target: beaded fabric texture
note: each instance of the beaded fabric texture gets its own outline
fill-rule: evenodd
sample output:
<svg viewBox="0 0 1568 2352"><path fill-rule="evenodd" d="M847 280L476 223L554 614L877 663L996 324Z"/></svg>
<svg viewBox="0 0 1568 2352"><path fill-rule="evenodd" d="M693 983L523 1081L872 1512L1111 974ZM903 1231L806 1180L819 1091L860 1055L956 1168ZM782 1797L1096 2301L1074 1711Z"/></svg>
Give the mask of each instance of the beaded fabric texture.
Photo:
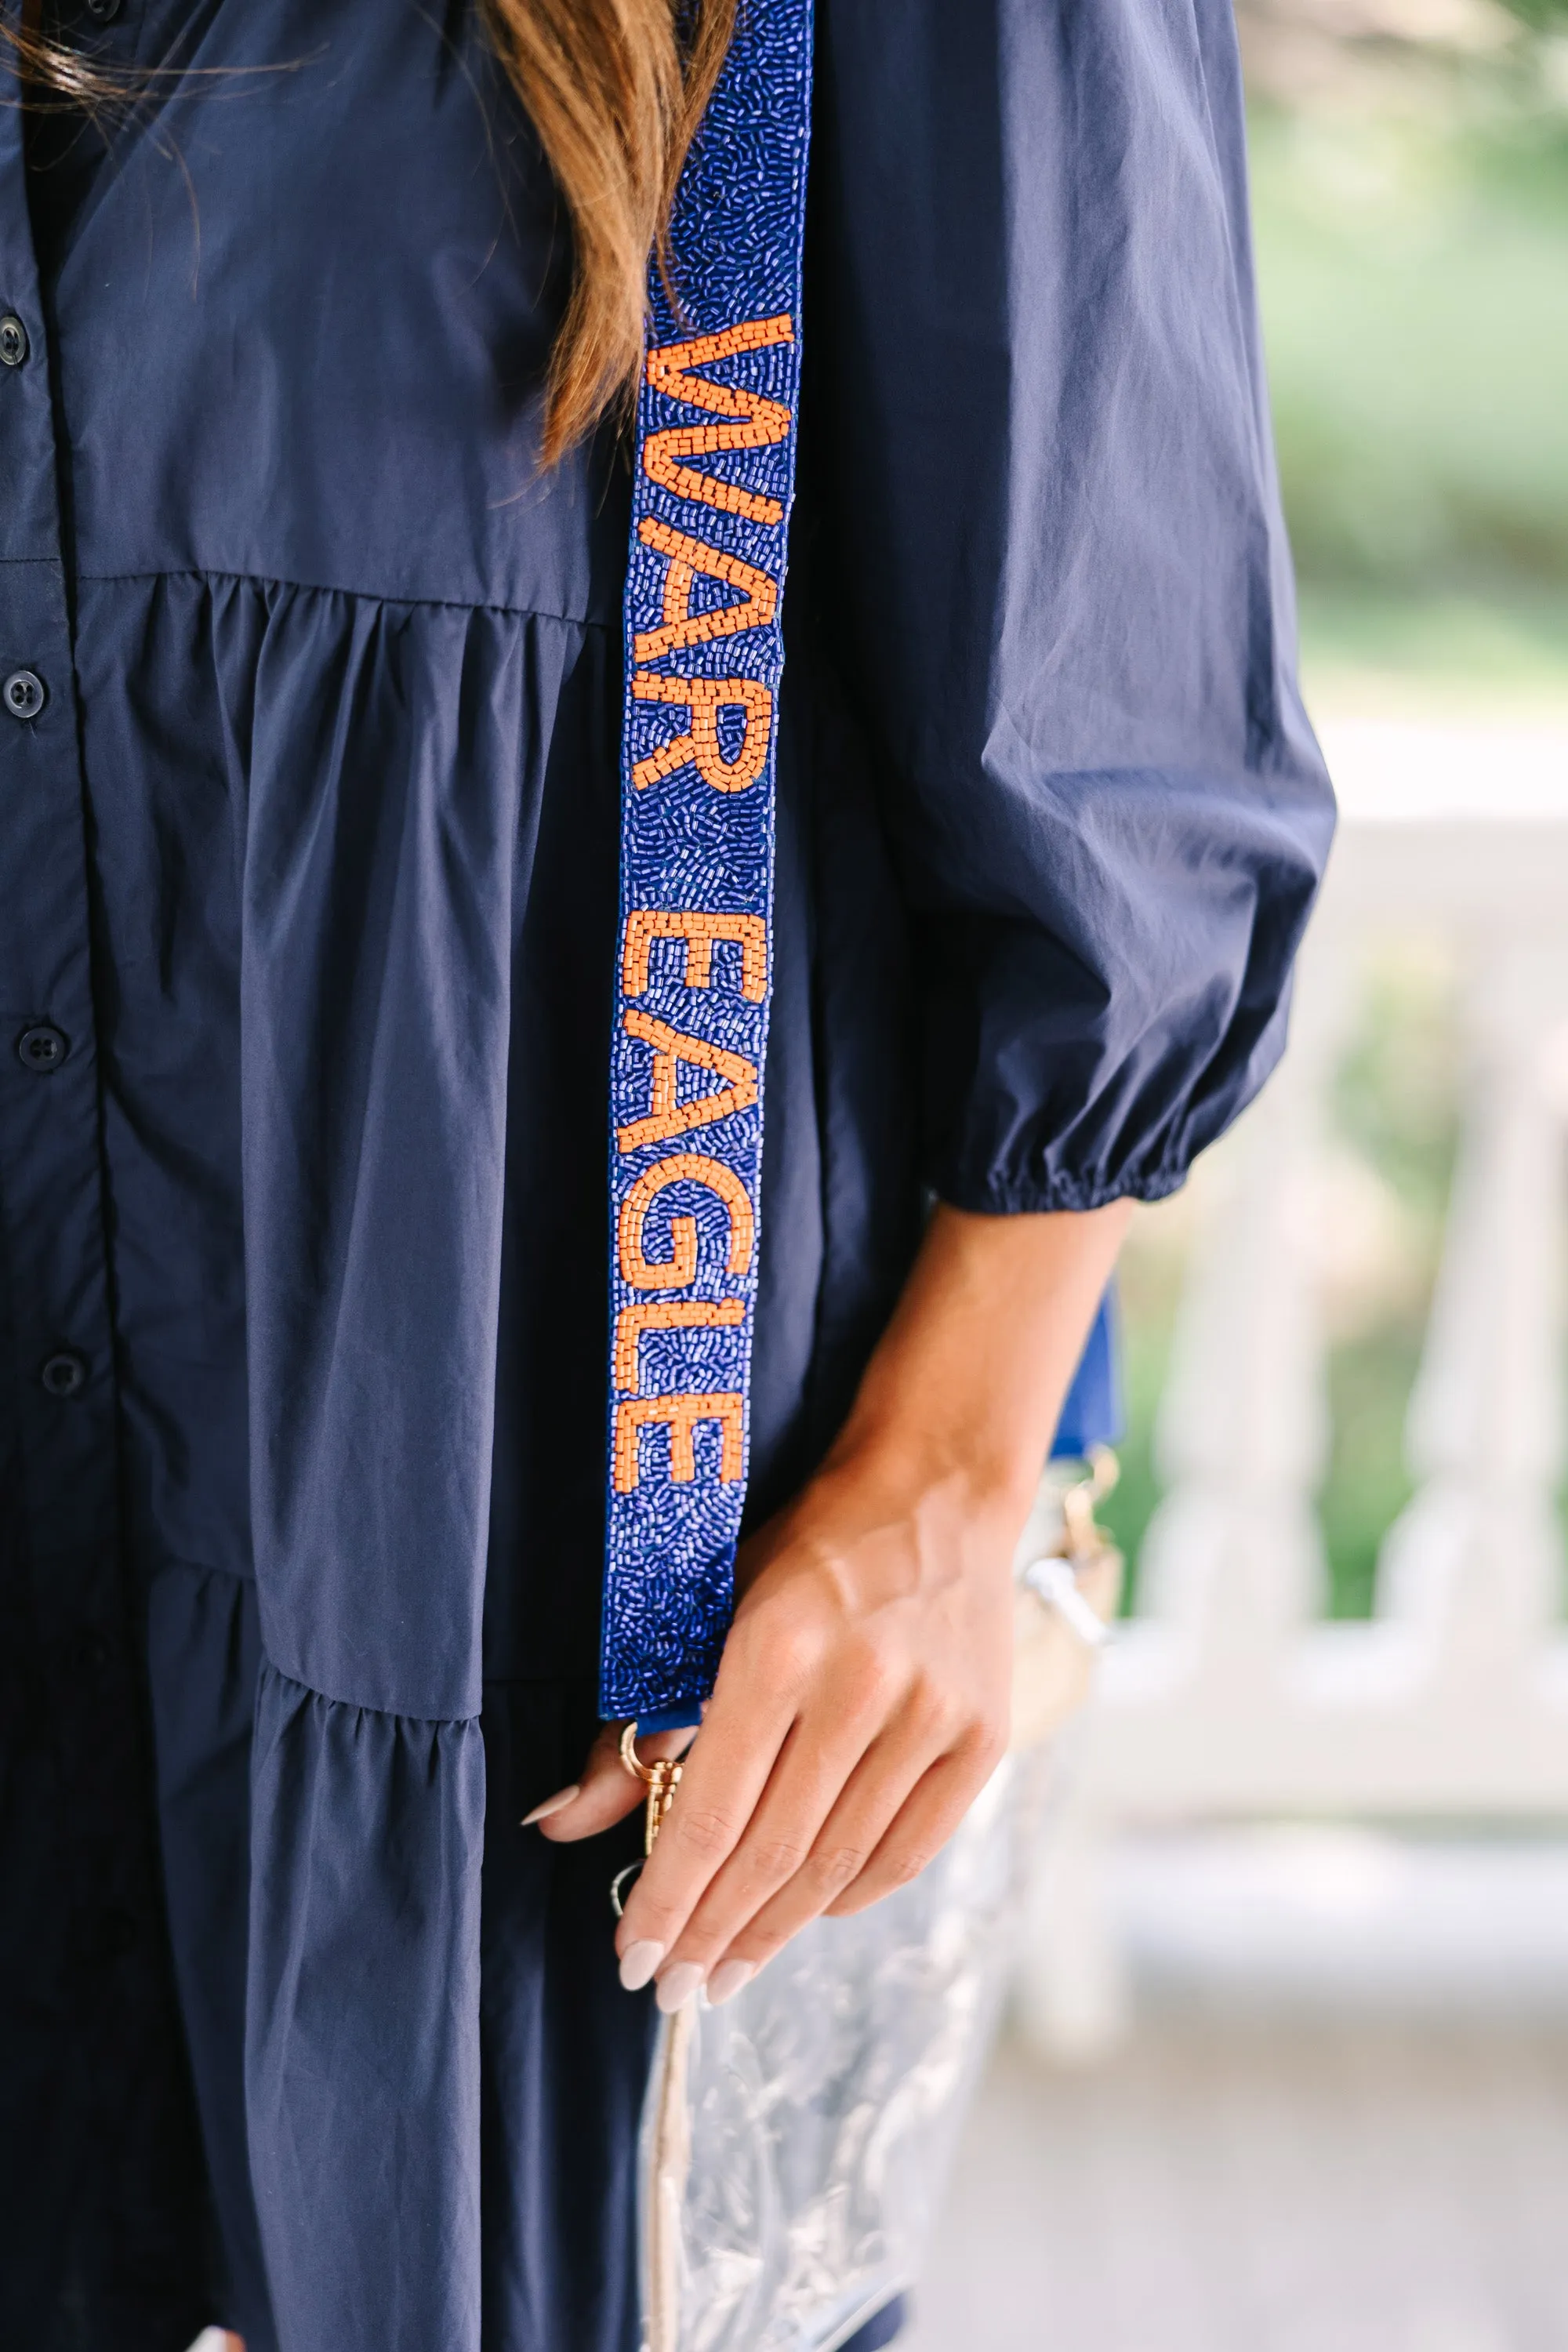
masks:
<svg viewBox="0 0 1568 2352"><path fill-rule="evenodd" d="M811 77L811 0L750 0L681 180L672 226L670 274L679 316L656 269L649 284L652 332L640 393L625 625L626 674L621 775L621 920L611 1074L611 1321L607 1520L600 1711L608 1718L690 1722L711 1687L731 1608L735 1549L745 1491L769 989L777 697L784 662L780 624L800 376L799 320Z"/></svg>

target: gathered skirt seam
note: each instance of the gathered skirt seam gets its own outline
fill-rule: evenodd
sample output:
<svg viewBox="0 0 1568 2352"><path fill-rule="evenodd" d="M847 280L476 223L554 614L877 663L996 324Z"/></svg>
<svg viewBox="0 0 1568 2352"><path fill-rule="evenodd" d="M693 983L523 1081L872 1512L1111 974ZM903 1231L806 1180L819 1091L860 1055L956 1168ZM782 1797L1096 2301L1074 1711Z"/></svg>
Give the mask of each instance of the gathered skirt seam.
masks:
<svg viewBox="0 0 1568 2352"><path fill-rule="evenodd" d="M339 584L290 579L282 575L199 566L166 566L112 572L79 572L77 576L82 585L131 584L145 581L186 580L232 583L315 595L339 597L353 603L467 613L491 613L507 617L553 622L562 625L609 633L619 629L619 619L611 620L500 600L447 598L355 588ZM5 561L47 562L49 558L17 558Z"/></svg>
<svg viewBox="0 0 1568 2352"><path fill-rule="evenodd" d="M341 1696L327 1691L280 1666L263 1650L260 1662L262 1670L310 1697L359 1715L384 1718L392 1721L441 1727L463 1727L480 1724L481 1710L453 1714L434 1713L374 1705L362 1699Z"/></svg>

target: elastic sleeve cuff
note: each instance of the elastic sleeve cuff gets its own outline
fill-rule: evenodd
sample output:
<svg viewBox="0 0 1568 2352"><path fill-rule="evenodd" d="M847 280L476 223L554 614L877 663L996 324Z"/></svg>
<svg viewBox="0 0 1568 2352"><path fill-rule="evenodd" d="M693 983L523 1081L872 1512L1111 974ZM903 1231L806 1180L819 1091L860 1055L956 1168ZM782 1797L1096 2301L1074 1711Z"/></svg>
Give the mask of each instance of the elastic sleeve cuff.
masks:
<svg viewBox="0 0 1568 2352"><path fill-rule="evenodd" d="M1190 1160L1146 1170L1128 1169L1114 1175L1089 1176L1059 1171L1037 1181L997 1175L980 1180L967 1180L956 1173L936 1173L927 1179L933 1195L946 1204L974 1214L1002 1216L1092 1212L1127 1198L1149 1203L1167 1198L1182 1187L1190 1173Z"/></svg>

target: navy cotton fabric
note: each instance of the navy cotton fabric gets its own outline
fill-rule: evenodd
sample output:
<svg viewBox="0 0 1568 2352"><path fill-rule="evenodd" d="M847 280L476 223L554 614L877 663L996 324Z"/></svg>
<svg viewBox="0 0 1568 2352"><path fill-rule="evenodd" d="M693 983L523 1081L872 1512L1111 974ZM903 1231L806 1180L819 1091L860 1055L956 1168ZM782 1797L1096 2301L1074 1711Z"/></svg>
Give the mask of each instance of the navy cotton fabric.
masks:
<svg viewBox="0 0 1568 2352"><path fill-rule="evenodd" d="M174 2352L217 2318L272 2352L634 2352L631 2164L650 2011L615 1985L605 1886L636 1833L555 1852L517 1822L576 1771L591 1732L603 1507L605 1168L626 474L610 436L539 477L541 376L567 284L560 206L462 0L125 0L117 17L50 20L113 65L178 65L101 131L0 108L0 307L24 324L26 358L0 371L0 674L37 673L42 713L0 727L0 2343L48 2352ZM1292 615L1253 316L1234 37L1222 0L820 0L798 510L781 740L776 953L753 1429L753 1516L791 1490L828 1442L910 1260L926 1189L981 1212L1045 1209L1166 1192L1258 1087L1281 1047L1288 970L1329 844L1331 798L1292 682Z"/></svg>

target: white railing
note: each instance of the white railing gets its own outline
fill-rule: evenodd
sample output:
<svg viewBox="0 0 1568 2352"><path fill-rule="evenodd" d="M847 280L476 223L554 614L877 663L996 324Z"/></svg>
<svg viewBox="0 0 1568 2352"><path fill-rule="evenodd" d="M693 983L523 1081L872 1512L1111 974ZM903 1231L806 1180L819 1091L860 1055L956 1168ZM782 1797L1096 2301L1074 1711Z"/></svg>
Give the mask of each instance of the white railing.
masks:
<svg viewBox="0 0 1568 2352"><path fill-rule="evenodd" d="M1062 1791L1028 1935L1018 2000L1026 2032L1056 2051L1086 2050L1114 2037L1126 2018L1124 1977L1103 1894L1108 1843L1123 1824L1291 1815L1568 1822L1568 1627L1556 1504L1568 1442L1563 1378L1563 1236L1568 1211L1568 731L1346 729L1328 733L1346 818L1300 979L1291 1048L1279 1076L1213 1159L1156 1433L1163 1495L1141 1553L1139 1612L1107 1654L1097 1699L1062 1761ZM1363 1624L1319 1622L1325 1566L1313 1501L1326 1461L1328 1421L1308 1202L1321 1160L1327 1085L1357 1006L1366 956L1393 930L1443 933L1459 964L1468 1057L1461 1140L1436 1288L1405 1432L1414 1496L1382 1544L1374 1617Z"/></svg>

